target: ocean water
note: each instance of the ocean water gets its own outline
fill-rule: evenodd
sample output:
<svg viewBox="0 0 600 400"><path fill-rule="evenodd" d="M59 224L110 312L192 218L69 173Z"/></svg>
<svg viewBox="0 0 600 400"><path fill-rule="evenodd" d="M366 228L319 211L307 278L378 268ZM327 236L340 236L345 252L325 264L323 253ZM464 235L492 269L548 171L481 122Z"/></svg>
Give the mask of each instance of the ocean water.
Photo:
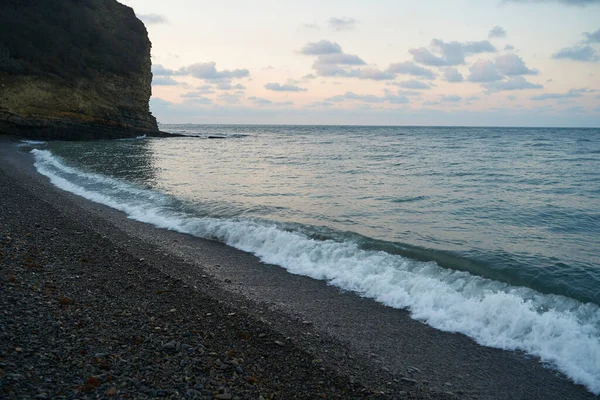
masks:
<svg viewBox="0 0 600 400"><path fill-rule="evenodd" d="M58 187L123 211L132 218L164 228L220 241L256 255L265 262L278 265L292 273L309 276L374 299L386 305L409 310L414 318L441 330L465 333L483 345L528 352L600 395L600 129L412 127L162 125L162 130L195 136L187 138L147 139L76 143L64 142L23 144L33 148L36 168Z"/></svg>

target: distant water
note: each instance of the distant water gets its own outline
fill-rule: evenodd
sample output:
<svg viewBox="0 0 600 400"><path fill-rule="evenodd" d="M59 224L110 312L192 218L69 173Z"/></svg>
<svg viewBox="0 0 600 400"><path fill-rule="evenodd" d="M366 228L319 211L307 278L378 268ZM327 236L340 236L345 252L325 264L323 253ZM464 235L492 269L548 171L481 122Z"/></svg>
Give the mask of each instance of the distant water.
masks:
<svg viewBox="0 0 600 400"><path fill-rule="evenodd" d="M306 275L374 299L389 306L408 309L415 318L439 329L467 334L483 345L525 351L540 358L600 395L600 129L459 128L310 126L230 126L162 125L161 130L198 136L193 138L148 139L77 143L31 143L38 171L64 189L126 212L130 217L162 227L217 240L255 254L265 262L279 265L292 273Z"/></svg>

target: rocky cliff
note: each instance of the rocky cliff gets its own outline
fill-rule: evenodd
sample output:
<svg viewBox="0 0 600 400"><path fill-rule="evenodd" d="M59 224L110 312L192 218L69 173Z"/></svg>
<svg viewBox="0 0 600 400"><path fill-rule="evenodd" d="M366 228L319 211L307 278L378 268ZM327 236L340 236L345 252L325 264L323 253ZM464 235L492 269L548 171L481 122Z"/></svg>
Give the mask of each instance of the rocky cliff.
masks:
<svg viewBox="0 0 600 400"><path fill-rule="evenodd" d="M152 78L150 52L151 46L145 26L135 15L132 9L113 0L1 0L0 5L0 133L43 139L99 139L137 136L144 134L159 134L156 121L149 111Z"/></svg>

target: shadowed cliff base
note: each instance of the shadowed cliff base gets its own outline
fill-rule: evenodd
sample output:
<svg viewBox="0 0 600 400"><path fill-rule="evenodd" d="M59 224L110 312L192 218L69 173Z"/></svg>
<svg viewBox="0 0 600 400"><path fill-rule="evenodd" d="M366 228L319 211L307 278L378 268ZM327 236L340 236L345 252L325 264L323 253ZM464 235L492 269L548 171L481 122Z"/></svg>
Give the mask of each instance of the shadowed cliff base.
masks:
<svg viewBox="0 0 600 400"><path fill-rule="evenodd" d="M9 0L0 4L0 111L0 133L30 138L72 140L121 138L144 135L161 136L155 119L149 111L152 78L150 53L151 45L144 25L135 15L132 9L113 0L51 0L26 2Z"/></svg>

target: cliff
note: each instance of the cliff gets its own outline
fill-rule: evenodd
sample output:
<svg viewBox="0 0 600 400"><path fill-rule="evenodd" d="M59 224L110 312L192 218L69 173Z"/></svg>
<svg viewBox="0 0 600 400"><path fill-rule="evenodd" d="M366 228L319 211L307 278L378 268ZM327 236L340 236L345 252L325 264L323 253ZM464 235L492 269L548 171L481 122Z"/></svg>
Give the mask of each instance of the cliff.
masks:
<svg viewBox="0 0 600 400"><path fill-rule="evenodd" d="M156 120L149 111L152 78L150 52L151 46L145 26L135 15L132 9L113 0L3 0L0 4L0 133L40 139L64 139L71 140L128 137L146 134L159 136Z"/></svg>

